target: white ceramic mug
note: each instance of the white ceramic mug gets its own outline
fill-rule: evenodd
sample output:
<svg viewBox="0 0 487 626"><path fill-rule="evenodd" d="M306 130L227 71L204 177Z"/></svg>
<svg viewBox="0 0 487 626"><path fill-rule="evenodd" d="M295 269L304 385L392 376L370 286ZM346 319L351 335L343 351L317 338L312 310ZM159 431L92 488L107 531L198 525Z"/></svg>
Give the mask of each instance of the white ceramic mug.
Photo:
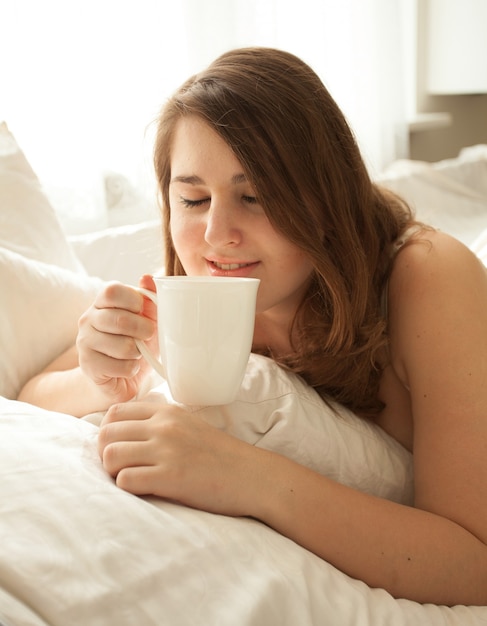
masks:
<svg viewBox="0 0 487 626"><path fill-rule="evenodd" d="M260 281L252 278L219 277L155 276L156 293L143 289L138 290L151 299L157 306L160 361L150 352L145 342L137 340L137 348L152 366L168 383L174 401L189 405L218 405L230 403L234 400L243 379L251 350L254 328L257 291Z"/></svg>

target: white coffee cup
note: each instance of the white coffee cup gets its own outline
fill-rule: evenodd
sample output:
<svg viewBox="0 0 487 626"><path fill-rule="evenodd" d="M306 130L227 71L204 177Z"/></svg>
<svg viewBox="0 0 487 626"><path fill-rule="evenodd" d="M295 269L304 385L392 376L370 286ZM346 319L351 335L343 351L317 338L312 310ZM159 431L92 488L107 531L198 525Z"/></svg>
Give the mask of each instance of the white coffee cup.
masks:
<svg viewBox="0 0 487 626"><path fill-rule="evenodd" d="M160 361L150 352L145 342L137 340L137 346L142 355L167 382L173 399L182 404L202 406L228 404L234 400L242 383L251 350L254 329L256 298L260 280L251 278L223 277L157 276L153 278L156 286L156 293L143 289L138 290L151 299L157 306Z"/></svg>

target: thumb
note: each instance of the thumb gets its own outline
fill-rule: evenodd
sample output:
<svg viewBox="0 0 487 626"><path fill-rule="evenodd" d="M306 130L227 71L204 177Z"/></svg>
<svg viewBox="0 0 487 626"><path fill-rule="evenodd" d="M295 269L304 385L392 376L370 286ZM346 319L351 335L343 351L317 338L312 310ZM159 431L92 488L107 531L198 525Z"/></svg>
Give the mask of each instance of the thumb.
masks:
<svg viewBox="0 0 487 626"><path fill-rule="evenodd" d="M155 321L157 318L157 313L156 306L148 297L144 297L143 307L142 312L143 315ZM156 288L155 283L151 275L145 273L139 280L139 287L143 288L149 291L155 292Z"/></svg>
<svg viewBox="0 0 487 626"><path fill-rule="evenodd" d="M152 275L148 274L144 274L139 280L139 287L147 289L147 290L155 292L156 290L155 282L154 281Z"/></svg>

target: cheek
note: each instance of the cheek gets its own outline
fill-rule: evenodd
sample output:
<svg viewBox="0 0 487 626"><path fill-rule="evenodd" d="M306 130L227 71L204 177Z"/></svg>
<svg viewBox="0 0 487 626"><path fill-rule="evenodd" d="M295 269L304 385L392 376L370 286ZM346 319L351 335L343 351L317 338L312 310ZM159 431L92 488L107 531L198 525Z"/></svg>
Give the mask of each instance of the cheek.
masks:
<svg viewBox="0 0 487 626"><path fill-rule="evenodd" d="M310 259L303 251L294 245L280 239L280 245L276 245L277 257L277 263L281 272L292 282L305 282L313 270L313 265Z"/></svg>
<svg viewBox="0 0 487 626"><path fill-rule="evenodd" d="M172 240L176 253L184 266L185 264L185 259L190 257L192 252L196 250L198 244L201 240L200 227L195 223L190 220L186 220L176 217L171 217L170 231Z"/></svg>
<svg viewBox="0 0 487 626"><path fill-rule="evenodd" d="M282 264L279 270L283 278L282 283L283 287L291 293L299 293L303 296L307 289L313 272L313 266L309 258L300 251L295 250L283 258Z"/></svg>

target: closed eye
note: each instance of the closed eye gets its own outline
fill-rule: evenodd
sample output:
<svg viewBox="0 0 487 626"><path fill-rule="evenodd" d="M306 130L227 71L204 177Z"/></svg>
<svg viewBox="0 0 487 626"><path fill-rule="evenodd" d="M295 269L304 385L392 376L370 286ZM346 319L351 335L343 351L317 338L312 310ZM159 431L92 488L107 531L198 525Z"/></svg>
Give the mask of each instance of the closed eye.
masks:
<svg viewBox="0 0 487 626"><path fill-rule="evenodd" d="M185 207L190 208L198 207L210 201L210 198L202 198L197 200L193 200L180 196L180 201ZM243 202L254 205L258 205L258 201L257 197L244 195L242 198Z"/></svg>
<svg viewBox="0 0 487 626"><path fill-rule="evenodd" d="M247 196L246 195L242 196L242 198L243 201L249 204L258 204L258 201L256 197L252 196Z"/></svg>
<svg viewBox="0 0 487 626"><path fill-rule="evenodd" d="M187 208L193 208L201 206L206 203L211 199L207 198L204 198L196 200L193 200L180 196L180 202Z"/></svg>

